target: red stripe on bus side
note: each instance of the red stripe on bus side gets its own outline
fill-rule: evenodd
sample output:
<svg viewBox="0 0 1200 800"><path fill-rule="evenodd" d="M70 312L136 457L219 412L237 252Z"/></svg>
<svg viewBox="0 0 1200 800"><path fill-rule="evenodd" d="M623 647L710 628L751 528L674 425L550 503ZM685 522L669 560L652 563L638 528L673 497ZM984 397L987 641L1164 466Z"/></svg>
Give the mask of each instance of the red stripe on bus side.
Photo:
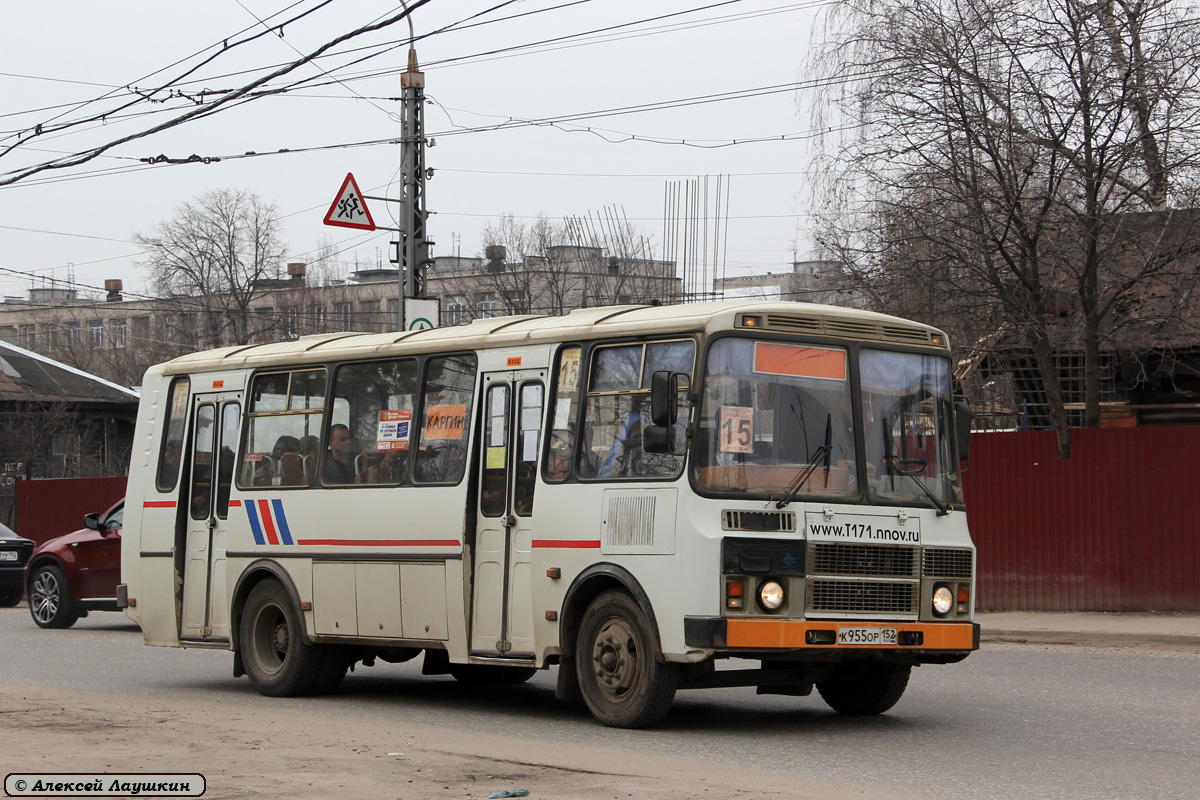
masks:
<svg viewBox="0 0 1200 800"><path fill-rule="evenodd" d="M239 500L230 500L228 505L231 507L241 507L243 501Z"/></svg>
<svg viewBox="0 0 1200 800"><path fill-rule="evenodd" d="M601 540L532 540L532 547L537 548L570 548L597 549L601 547Z"/></svg>
<svg viewBox="0 0 1200 800"><path fill-rule="evenodd" d="M176 501L145 501L143 505L146 508L176 508Z"/></svg>
<svg viewBox="0 0 1200 800"><path fill-rule="evenodd" d="M297 545L326 545L349 546L378 546L395 547L414 546L431 547L435 546L442 547L459 547L461 543L457 540L368 540L346 539L309 539L305 540L297 540Z"/></svg>
<svg viewBox="0 0 1200 800"><path fill-rule="evenodd" d="M280 543L275 528L268 501L261 498L258 502L260 518L263 525L268 544L276 545Z"/></svg>

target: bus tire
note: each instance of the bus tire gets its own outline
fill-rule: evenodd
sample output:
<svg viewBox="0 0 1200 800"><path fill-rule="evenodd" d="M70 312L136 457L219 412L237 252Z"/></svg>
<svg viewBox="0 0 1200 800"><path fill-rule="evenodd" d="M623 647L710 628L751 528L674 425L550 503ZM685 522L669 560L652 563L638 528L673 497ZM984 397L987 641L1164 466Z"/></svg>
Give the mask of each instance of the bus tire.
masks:
<svg viewBox="0 0 1200 800"><path fill-rule="evenodd" d="M678 666L656 659L654 638L645 614L631 596L620 590L609 590L598 595L587 608L581 622L576 649L579 688L589 709L597 720L610 727L637 728L652 726L662 720L672 703L678 684Z"/></svg>
<svg viewBox="0 0 1200 800"><path fill-rule="evenodd" d="M304 643L303 638L303 623L284 587L275 580L264 580L251 590L241 616L240 639L244 667L253 686L260 694L279 697L303 695L312 690L321 674L324 648Z"/></svg>
<svg viewBox="0 0 1200 800"><path fill-rule="evenodd" d="M841 663L830 679L816 684L818 692L827 705L841 714L861 716L882 714L892 708L904 693L911 673L911 666L868 660Z"/></svg>
<svg viewBox="0 0 1200 800"><path fill-rule="evenodd" d="M464 664L450 663L449 668L449 674L457 681L469 686L489 686L514 685L526 682L536 674L536 668L500 665Z"/></svg>
<svg viewBox="0 0 1200 800"><path fill-rule="evenodd" d="M39 627L50 629L70 628L79 618L79 614L75 612L65 576L61 569L55 565L46 565L37 568L30 577L28 588L30 614Z"/></svg>

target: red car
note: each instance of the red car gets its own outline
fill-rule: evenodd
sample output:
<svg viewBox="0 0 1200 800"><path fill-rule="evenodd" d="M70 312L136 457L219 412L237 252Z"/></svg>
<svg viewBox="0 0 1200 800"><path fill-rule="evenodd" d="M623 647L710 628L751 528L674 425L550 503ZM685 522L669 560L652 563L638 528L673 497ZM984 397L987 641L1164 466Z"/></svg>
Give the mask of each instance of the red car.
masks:
<svg viewBox="0 0 1200 800"><path fill-rule="evenodd" d="M116 587L120 580L120 549L124 499L102 514L88 514L84 519L85 528L44 542L34 550L25 569L25 584L31 615L38 626L45 628L67 628L93 610L117 610Z"/></svg>

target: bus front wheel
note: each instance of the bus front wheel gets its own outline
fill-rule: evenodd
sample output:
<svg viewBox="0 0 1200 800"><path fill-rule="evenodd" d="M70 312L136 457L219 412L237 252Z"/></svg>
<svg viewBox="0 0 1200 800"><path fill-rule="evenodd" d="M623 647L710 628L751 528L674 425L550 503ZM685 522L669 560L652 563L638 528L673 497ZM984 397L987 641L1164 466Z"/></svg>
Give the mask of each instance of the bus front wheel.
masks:
<svg viewBox="0 0 1200 800"><path fill-rule="evenodd" d="M614 590L601 593L592 601L582 619L576 649L579 688L589 709L602 724L614 727L637 728L654 725L664 717L672 702L678 685L678 666L656 659L653 636L645 615L634 599L624 592Z"/></svg>
<svg viewBox="0 0 1200 800"><path fill-rule="evenodd" d="M827 705L841 714L862 716L881 714L893 707L905 691L911 672L911 666L865 660L843 663L838 666L830 679L816 684L818 692Z"/></svg>
<svg viewBox="0 0 1200 800"><path fill-rule="evenodd" d="M245 670L254 688L261 694L268 696L293 696L307 693L315 687L323 673L323 648L303 642L302 620L283 586L273 579L261 582L251 590L241 617L240 628L240 643Z"/></svg>

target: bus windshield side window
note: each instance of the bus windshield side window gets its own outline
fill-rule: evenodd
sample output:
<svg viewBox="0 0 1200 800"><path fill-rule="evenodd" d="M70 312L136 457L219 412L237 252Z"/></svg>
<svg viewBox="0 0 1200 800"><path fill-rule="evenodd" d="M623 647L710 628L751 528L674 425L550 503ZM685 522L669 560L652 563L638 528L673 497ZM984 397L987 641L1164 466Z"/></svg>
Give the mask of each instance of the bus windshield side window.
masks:
<svg viewBox="0 0 1200 800"><path fill-rule="evenodd" d="M695 343L690 340L602 347L593 351L585 410L584 434L577 460L577 467L580 477L604 479L678 477L683 465L683 456L645 453L642 448L642 429L650 423L649 408L651 378L655 371L683 372L691 377L695 355ZM689 411L682 396L676 432L677 443L682 443Z"/></svg>
<svg viewBox="0 0 1200 800"><path fill-rule="evenodd" d="M474 355L429 358L426 364L421 409L421 426L419 444L415 459L415 480L420 483L458 483L464 475L467 459L467 440L471 427L471 411L476 372L476 359Z"/></svg>
<svg viewBox="0 0 1200 800"><path fill-rule="evenodd" d="M258 374L253 380L247 412L248 424L238 476L238 488L291 487L305 487L311 485L315 476L319 452L319 435L325 399L326 372L322 369Z"/></svg>
<svg viewBox="0 0 1200 800"><path fill-rule="evenodd" d="M353 461L353 480L356 484L377 485L394 485L407 482L413 413L418 380L418 368L416 358L347 365L337 370L333 389L334 420L345 425L351 437Z"/></svg>
<svg viewBox="0 0 1200 800"><path fill-rule="evenodd" d="M551 413L544 477L547 482L561 482L569 476L571 455L575 448L581 355L580 346L571 346L562 348L558 357L558 366L556 371L554 407Z"/></svg>

